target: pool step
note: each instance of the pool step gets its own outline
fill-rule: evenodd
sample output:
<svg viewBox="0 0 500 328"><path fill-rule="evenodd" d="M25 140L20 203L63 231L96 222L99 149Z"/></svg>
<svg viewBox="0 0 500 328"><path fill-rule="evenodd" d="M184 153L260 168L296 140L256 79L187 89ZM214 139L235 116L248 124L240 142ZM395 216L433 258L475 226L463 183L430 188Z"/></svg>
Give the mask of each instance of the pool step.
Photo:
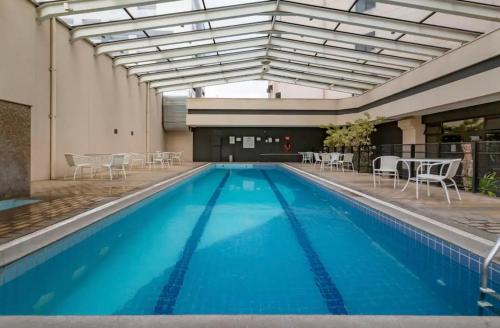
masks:
<svg viewBox="0 0 500 328"><path fill-rule="evenodd" d="M500 300L500 294L498 293L494 290L490 288L483 288L481 287L480 289L481 293L485 294L494 298L497 300Z"/></svg>
<svg viewBox="0 0 500 328"><path fill-rule="evenodd" d="M497 300L500 300L500 294L498 293L494 290L490 288L485 288L481 287L480 289L481 295L481 300L478 301L477 304L481 310L487 310L496 315L500 315L500 309L496 308L495 308L493 304L483 299L487 296L489 296ZM483 311L479 313L483 314Z"/></svg>

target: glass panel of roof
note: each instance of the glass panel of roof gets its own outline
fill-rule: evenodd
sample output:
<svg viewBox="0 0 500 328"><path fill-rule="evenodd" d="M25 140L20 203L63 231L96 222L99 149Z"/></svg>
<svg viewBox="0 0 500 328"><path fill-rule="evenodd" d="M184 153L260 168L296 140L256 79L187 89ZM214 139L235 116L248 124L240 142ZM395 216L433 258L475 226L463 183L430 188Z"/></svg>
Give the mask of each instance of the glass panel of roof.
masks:
<svg viewBox="0 0 500 328"><path fill-rule="evenodd" d="M214 42L210 39L208 39L206 40L194 41L190 43L188 42L173 44L163 46L159 46L160 49L163 50L175 49L189 47L202 45L211 44Z"/></svg>
<svg viewBox="0 0 500 328"><path fill-rule="evenodd" d="M250 16L228 19L213 21L212 20L210 24L212 28L213 28L238 25L243 24L247 24L252 23L269 21L271 20L271 16L265 15L256 15L254 16Z"/></svg>
<svg viewBox="0 0 500 328"><path fill-rule="evenodd" d="M372 8L365 10L357 10L357 12L361 12L365 14L375 15L377 16L393 18L400 19L408 21L419 22L426 18L429 14L433 13L431 11L416 9L394 5L376 2ZM352 10L356 12L356 7Z"/></svg>
<svg viewBox="0 0 500 328"><path fill-rule="evenodd" d="M427 61L432 59L432 57L415 54L411 54L403 52L396 51L392 50L387 50L385 49L380 52L380 53L385 55L389 55L404 58L416 59L418 60Z"/></svg>
<svg viewBox="0 0 500 328"><path fill-rule="evenodd" d="M282 37L285 35L283 33L282 36L280 39L287 39L299 41L308 42L317 44L322 45L324 42L324 40L310 37L302 36L291 34L287 34L286 37Z"/></svg>
<svg viewBox="0 0 500 328"><path fill-rule="evenodd" d="M154 47L148 47L150 48L145 48L130 50L125 50L113 52L109 54L112 58L113 57L128 55L143 53L152 52L158 51L158 49Z"/></svg>
<svg viewBox="0 0 500 328"><path fill-rule="evenodd" d="M150 17L150 16L171 14L180 12L184 12L196 9L198 9L193 5L194 1L190 0L178 0L176 1L154 4L144 5L133 7L127 8L131 15L135 18Z"/></svg>
<svg viewBox="0 0 500 328"><path fill-rule="evenodd" d="M298 16L283 16L281 17L277 17L277 20L280 21L288 23L297 24L305 26L315 27L332 30L333 29L338 25L338 23L329 21L315 19L311 19L306 17Z"/></svg>
<svg viewBox="0 0 500 328"><path fill-rule="evenodd" d="M217 52L221 55L224 54L236 53L241 52L251 51L255 50L262 49L261 47L250 47L248 48L243 48L231 50L221 51Z"/></svg>
<svg viewBox="0 0 500 328"><path fill-rule="evenodd" d="M220 38L216 38L215 40L217 43L222 42L232 41L243 40L253 38L264 37L268 35L266 34L258 33L254 33L252 34L241 35L229 36Z"/></svg>
<svg viewBox="0 0 500 328"><path fill-rule="evenodd" d="M205 0L204 2L207 9L208 9L225 6L238 5L246 4L248 3L263 2L263 0Z"/></svg>
<svg viewBox="0 0 500 328"><path fill-rule="evenodd" d="M461 42L450 41L432 38L422 36L405 34L405 35L400 38L401 41L405 41L414 43L418 43L428 45L447 48L455 48L461 46Z"/></svg>
<svg viewBox="0 0 500 328"><path fill-rule="evenodd" d="M346 24L340 24L336 31L352 33L363 35L369 35L389 39L393 39L393 40L397 39L401 37L402 33L390 31L371 28L354 25Z"/></svg>
<svg viewBox="0 0 500 328"><path fill-rule="evenodd" d="M110 10L88 13L64 16L60 17L61 20L70 26L73 27L92 24L102 23L115 21L126 20L130 19L130 16L122 9L116 9Z"/></svg>
<svg viewBox="0 0 500 328"><path fill-rule="evenodd" d="M368 52L377 53L383 49L360 44L358 45L353 44L345 43L334 41L328 41L327 40L326 45L336 47L342 48L349 49L359 50Z"/></svg>
<svg viewBox="0 0 500 328"><path fill-rule="evenodd" d="M330 8L342 10L348 10L352 7L355 2L355 0L337 0L333 1L315 0L291 0L291 2L294 2L308 4L316 6L320 6Z"/></svg>
<svg viewBox="0 0 500 328"><path fill-rule="evenodd" d="M142 38L143 38L147 37L145 33L141 31L137 31L133 32L122 33L118 34L106 35L97 36L88 38L88 40L95 44L107 43L108 42L127 40Z"/></svg>
<svg viewBox="0 0 500 328"><path fill-rule="evenodd" d="M436 13L428 18L425 23L449 27L457 29L463 29L473 31L483 32L483 33L492 31L500 27L500 23L478 19L442 13Z"/></svg>
<svg viewBox="0 0 500 328"><path fill-rule="evenodd" d="M157 36L170 34L174 33L178 33L187 32L195 30L202 30L207 29L209 28L208 23L200 23L198 24L192 24L180 26L173 26L161 28L152 29L146 30L146 33L150 36Z"/></svg>

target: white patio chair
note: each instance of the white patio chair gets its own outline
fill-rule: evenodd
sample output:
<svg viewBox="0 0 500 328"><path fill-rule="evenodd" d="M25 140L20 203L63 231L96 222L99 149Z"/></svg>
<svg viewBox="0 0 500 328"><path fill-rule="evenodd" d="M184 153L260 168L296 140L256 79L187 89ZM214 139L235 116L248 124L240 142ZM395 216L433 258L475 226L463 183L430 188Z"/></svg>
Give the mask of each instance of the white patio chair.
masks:
<svg viewBox="0 0 500 328"><path fill-rule="evenodd" d="M453 178L456 175L462 159L455 159L453 160L446 161L430 164L422 164L417 168L416 181L416 198L419 199L419 182L427 182L427 196L430 196L430 190L429 183L440 183L445 193L448 203L451 204L448 189L449 186L454 186L459 200L462 200L456 183ZM438 174L434 174L430 173L433 167L438 167L436 166L441 166ZM450 181L451 183L447 185L446 181ZM423 171L425 167L426 173L423 173Z"/></svg>
<svg viewBox="0 0 500 328"><path fill-rule="evenodd" d="M313 155L313 166L315 167L317 163L321 164L322 161L319 153L314 152Z"/></svg>
<svg viewBox="0 0 500 328"><path fill-rule="evenodd" d="M340 160L339 163L340 167L342 168L342 172L344 172L344 168L348 168L347 169L351 168L352 172L354 172L353 158L354 154L352 153L346 153L342 155Z"/></svg>
<svg viewBox="0 0 500 328"><path fill-rule="evenodd" d="M158 151L154 153L152 157L152 163L154 167L156 164L160 164L163 169L164 165L164 161L163 156L161 152Z"/></svg>
<svg viewBox="0 0 500 328"><path fill-rule="evenodd" d="M135 153L131 153L130 156L130 166L132 167L136 166L136 165L141 167L142 168L145 166L146 162L146 156L145 154Z"/></svg>
<svg viewBox="0 0 500 328"><path fill-rule="evenodd" d="M81 176L83 174L83 169L90 169L90 176L92 179L94 170L94 165L89 157L68 153L64 154L68 166L65 171L64 178L65 180L69 169L74 169L73 176L73 180L76 180L76 177L78 174L79 171Z"/></svg>
<svg viewBox="0 0 500 328"><path fill-rule="evenodd" d="M174 161L175 153L171 152L163 152L162 155L163 162L165 165L166 163L168 167L172 166Z"/></svg>
<svg viewBox="0 0 500 328"><path fill-rule="evenodd" d="M313 161L313 152L306 152L305 154L306 158L305 156L305 162L311 163L312 165Z"/></svg>
<svg viewBox="0 0 500 328"><path fill-rule="evenodd" d="M124 177L126 180L126 172L125 167L127 164L129 156L128 154L113 154L111 157L111 162L106 164L103 164L102 167L108 170L111 181L113 178L113 172L117 171L117 172L121 173Z"/></svg>
<svg viewBox="0 0 500 328"><path fill-rule="evenodd" d="M339 153L330 153L330 160L328 164L330 166L330 170L334 169L333 168L334 165L338 171L339 168L340 166L340 160L341 154Z"/></svg>
<svg viewBox="0 0 500 328"><path fill-rule="evenodd" d="M306 153L304 152L298 152L298 153L301 157L301 163L304 164L306 163Z"/></svg>
<svg viewBox="0 0 500 328"><path fill-rule="evenodd" d="M183 152L181 151L182 152L177 152L171 153L170 159L173 165L176 160L180 166L182 163L182 158Z"/></svg>
<svg viewBox="0 0 500 328"><path fill-rule="evenodd" d="M326 164L327 166L330 162L330 159L331 157L329 153L321 153L320 156L321 160L320 167L321 170L323 170Z"/></svg>
<svg viewBox="0 0 500 328"><path fill-rule="evenodd" d="M399 185L399 173L397 168L400 157L394 156L381 156L374 159L372 163L373 171L373 177L374 187L376 187L376 178L378 175L380 185L381 181L381 176L385 175L392 176L394 181L394 186L393 187L395 190L397 182ZM380 160L380 167L376 169L376 162Z"/></svg>

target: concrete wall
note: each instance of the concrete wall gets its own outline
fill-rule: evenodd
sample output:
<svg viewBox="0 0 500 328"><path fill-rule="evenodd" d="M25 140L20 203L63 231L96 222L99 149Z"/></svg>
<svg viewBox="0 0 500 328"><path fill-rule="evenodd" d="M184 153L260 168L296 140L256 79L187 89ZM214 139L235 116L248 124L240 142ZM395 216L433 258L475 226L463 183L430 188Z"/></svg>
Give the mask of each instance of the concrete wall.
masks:
<svg viewBox="0 0 500 328"><path fill-rule="evenodd" d="M111 59L106 56L95 56L93 47L88 42L81 40L69 43L69 30L59 23L56 28L57 103L56 174L61 177L65 168L64 153L137 152L146 151L146 96L150 97L150 149L163 150L163 132L161 124L161 98L152 91L146 92L146 86L138 83L137 77L128 77L124 67L113 68ZM0 0L0 39L4 45L0 51L0 99L26 104L32 106L31 153L31 180L48 179L50 174L49 157L49 148L50 134L49 130L50 80L49 64L50 60L50 39L49 22L37 23L36 18L36 9L28 0ZM114 129L118 129L118 135L113 133Z"/></svg>
<svg viewBox="0 0 500 328"><path fill-rule="evenodd" d="M178 152L183 151L183 156L182 160L185 162L193 162L193 133L189 131L170 131L165 134L165 150L167 151Z"/></svg>

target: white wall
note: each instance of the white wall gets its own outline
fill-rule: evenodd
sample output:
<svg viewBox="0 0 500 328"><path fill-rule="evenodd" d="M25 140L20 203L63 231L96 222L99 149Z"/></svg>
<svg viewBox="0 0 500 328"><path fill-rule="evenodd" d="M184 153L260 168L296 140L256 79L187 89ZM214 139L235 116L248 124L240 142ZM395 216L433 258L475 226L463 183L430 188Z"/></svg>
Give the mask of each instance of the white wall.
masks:
<svg viewBox="0 0 500 328"><path fill-rule="evenodd" d="M165 134L165 147L166 151L179 152L183 151L183 161L188 162L193 162L193 133L189 131L170 131Z"/></svg>
<svg viewBox="0 0 500 328"><path fill-rule="evenodd" d="M56 28L57 100L56 174L62 176L65 166L63 154L67 152L80 153L123 152L133 151L142 152L146 150L146 96L150 97L150 149L163 149L163 134L161 118L161 98L151 90L147 93L145 84L139 84L136 77L128 77L126 69L121 67L113 68L111 59L106 56L94 56L94 47L82 39L70 44L68 29L59 23ZM0 98L32 106L32 135L31 168L33 180L48 179L50 170L49 163L50 136L49 127L49 105L50 80L49 69L50 39L49 22L37 23L36 18L36 9L28 0L1 0L0 5L0 36L3 46L0 52ZM118 136L113 133L113 129L118 129Z"/></svg>

